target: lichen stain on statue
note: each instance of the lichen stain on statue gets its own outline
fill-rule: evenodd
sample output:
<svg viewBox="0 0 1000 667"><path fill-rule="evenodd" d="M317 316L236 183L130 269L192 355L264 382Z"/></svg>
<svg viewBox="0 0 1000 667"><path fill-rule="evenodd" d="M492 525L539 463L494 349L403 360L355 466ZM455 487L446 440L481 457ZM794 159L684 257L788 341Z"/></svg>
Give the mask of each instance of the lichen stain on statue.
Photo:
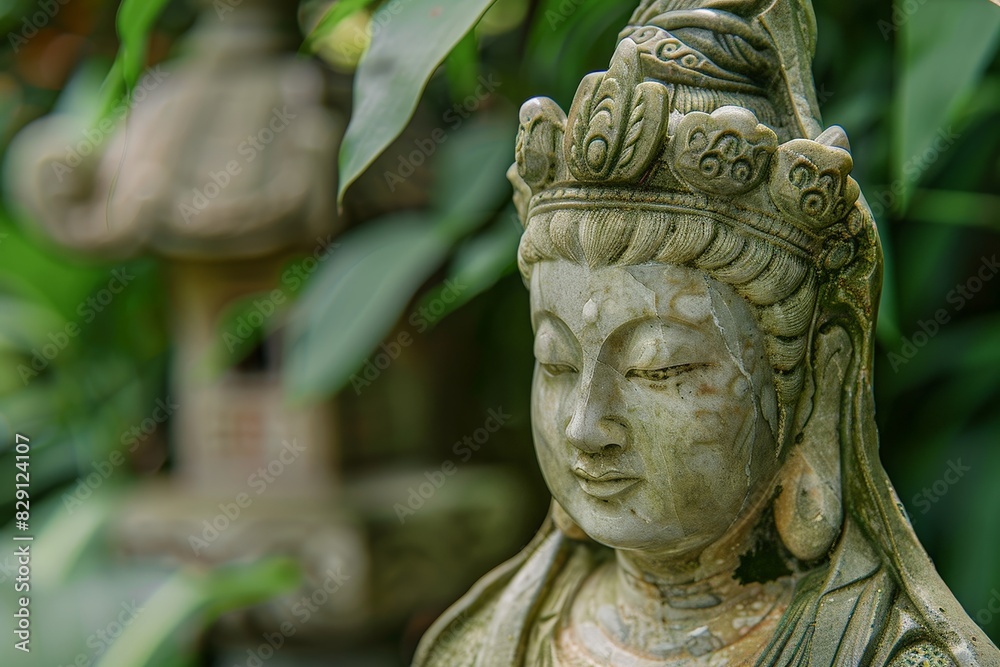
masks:
<svg viewBox="0 0 1000 667"><path fill-rule="evenodd" d="M848 138L838 126L822 130L810 72L816 25L809 0L645 0L622 35L608 70L584 77L568 116L550 99L538 98L523 105L511 178L524 231L517 259L530 296L536 367L531 394L536 455L553 500L550 516L529 547L485 577L429 629L414 664L447 667L713 665L1000 665L1000 652L962 610L923 551L878 460L871 380L873 334L883 264L876 226L854 179Z"/></svg>

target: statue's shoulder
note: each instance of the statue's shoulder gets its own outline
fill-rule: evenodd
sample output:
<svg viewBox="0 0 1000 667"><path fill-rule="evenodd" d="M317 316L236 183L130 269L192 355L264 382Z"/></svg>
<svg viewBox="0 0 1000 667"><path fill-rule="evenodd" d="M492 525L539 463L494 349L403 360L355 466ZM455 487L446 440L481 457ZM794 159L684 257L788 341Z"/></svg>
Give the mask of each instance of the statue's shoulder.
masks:
<svg viewBox="0 0 1000 667"><path fill-rule="evenodd" d="M428 630L418 648L412 667L473 667L481 664L515 666L524 663L524 654L533 637L537 639L539 623L552 616L599 560L594 558L589 547L569 539L558 530L551 531L543 530L536 541L513 559L496 568L482 579ZM479 658L488 654L486 664Z"/></svg>
<svg viewBox="0 0 1000 667"><path fill-rule="evenodd" d="M450 619L448 623L435 632L429 632L421 642L413 662L413 667L474 667L478 656L482 651L486 633L495 603L495 598L491 604L484 605L472 612L464 612Z"/></svg>
<svg viewBox="0 0 1000 667"><path fill-rule="evenodd" d="M486 639L489 627L503 590L507 587L520 564L516 558L501 565L486 575L465 595L442 615L422 637L411 667L473 667Z"/></svg>

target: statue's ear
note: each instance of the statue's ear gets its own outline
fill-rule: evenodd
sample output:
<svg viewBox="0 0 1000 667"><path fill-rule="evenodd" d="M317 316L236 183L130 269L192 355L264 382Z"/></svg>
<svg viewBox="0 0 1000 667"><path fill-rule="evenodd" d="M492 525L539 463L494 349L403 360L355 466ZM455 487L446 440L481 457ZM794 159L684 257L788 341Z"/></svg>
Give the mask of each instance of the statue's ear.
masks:
<svg viewBox="0 0 1000 667"><path fill-rule="evenodd" d="M843 513L841 470L841 428L844 381L851 362L852 346L847 332L838 326L817 334L814 349L812 374L813 396L804 407L808 415L789 452L780 474L780 490L773 506L777 529L786 547L800 560L811 561L821 558L830 550L842 529Z"/></svg>

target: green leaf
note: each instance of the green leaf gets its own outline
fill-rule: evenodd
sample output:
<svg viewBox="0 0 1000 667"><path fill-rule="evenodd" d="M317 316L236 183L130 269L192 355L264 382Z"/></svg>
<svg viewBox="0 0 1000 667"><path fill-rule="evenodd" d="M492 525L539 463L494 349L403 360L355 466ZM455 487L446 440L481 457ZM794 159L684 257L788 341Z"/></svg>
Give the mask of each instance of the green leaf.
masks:
<svg viewBox="0 0 1000 667"><path fill-rule="evenodd" d="M41 582L54 586L64 585L78 566L89 545L96 541L101 531L113 520L123 501L122 496L104 489L70 512L64 511L63 499L49 496L48 502L55 511L51 512L36 540L35 560L33 564L33 574ZM64 493L73 493L74 488L67 488Z"/></svg>
<svg viewBox="0 0 1000 667"><path fill-rule="evenodd" d="M474 96L478 81L478 41L475 31L470 31L455 47L445 61L445 69L451 91L452 101L459 102L470 96Z"/></svg>
<svg viewBox="0 0 1000 667"><path fill-rule="evenodd" d="M101 114L99 120L107 117L120 101L124 92L130 92L142 72L146 58L149 35L153 25L166 3L166 0L122 0L116 19L117 32L121 43L118 54L104 83L102 94Z"/></svg>
<svg viewBox="0 0 1000 667"><path fill-rule="evenodd" d="M1000 218L997 214L1000 209L1000 196L993 194L947 190L920 189L914 195L913 204L906 216L908 220L956 226L978 227L1000 231Z"/></svg>
<svg viewBox="0 0 1000 667"><path fill-rule="evenodd" d="M884 374L881 378L881 389L889 395L897 395L914 388L939 382L945 376L965 377L974 372L987 372L1000 366L1000 347L995 342L1000 339L1000 317L991 315L966 322L950 322L941 326L938 334L929 340L925 346L916 349L912 342L913 334L921 329L906 332L912 348L908 350L903 347L903 342L888 347L887 352L898 356L883 362L890 366L891 373Z"/></svg>
<svg viewBox="0 0 1000 667"><path fill-rule="evenodd" d="M436 227L455 243L495 214L503 199L509 200L512 189L504 175L513 158L513 146L516 129L513 123L473 122L461 129L443 145L437 160L433 163L435 180L431 198L433 206L443 214Z"/></svg>
<svg viewBox="0 0 1000 667"><path fill-rule="evenodd" d="M433 233L432 221L427 214L404 213L369 223L354 233L343 238L338 254L328 266L323 267L303 294L290 323L290 342L285 369L287 386L294 398L308 398L339 390L392 326L399 314L420 286L440 264L451 244L444 236Z"/></svg>
<svg viewBox="0 0 1000 667"><path fill-rule="evenodd" d="M421 302L426 311L438 312L426 307L448 289L454 294L449 301L441 300L445 305L443 312L436 316L436 322L460 308L496 284L500 279L513 272L517 267L516 256L522 230L516 214L512 208L500 215L492 227L481 235L468 240L459 247L453 260L446 283L430 291Z"/></svg>
<svg viewBox="0 0 1000 667"><path fill-rule="evenodd" d="M436 178L431 212L399 214L368 223L345 238L331 262L319 270L294 308L287 350L286 385L294 399L310 398L337 391L345 385L389 331L416 292L440 265L453 245L494 215L503 198L509 198L510 187L503 175L511 159L512 127L493 123L470 123L444 144L434 163Z"/></svg>
<svg viewBox="0 0 1000 667"><path fill-rule="evenodd" d="M615 47L617 33L626 22L633 11L636 3L612 2L605 0L542 0L535 11L527 47L526 65L523 69L524 75L532 80L534 89L540 90L566 108L572 100L582 76L589 71L606 68Z"/></svg>
<svg viewBox="0 0 1000 667"><path fill-rule="evenodd" d="M39 301L16 298L0 293L0 312L4 312L4 317L0 322L0 350L8 349L30 353L32 346L38 345L38 341L45 341L48 333L64 329L65 323L61 317Z"/></svg>
<svg viewBox="0 0 1000 667"><path fill-rule="evenodd" d="M978 80L995 52L1000 34L1000 10L996 5L980 0L928 0L909 15L902 27L899 45L901 52L901 80L896 102L897 131L893 170L896 181L902 185L901 210L906 210L911 194L923 177L955 141L953 124L956 111L956 103Z"/></svg>
<svg viewBox="0 0 1000 667"><path fill-rule="evenodd" d="M362 59L355 77L355 103L351 119L341 147L338 200L342 200L345 191L403 130L415 111L418 101L432 75L456 45L474 26L495 0L465 0L453 3L443 3L439 0L409 0L401 2L391 1L382 6L372 19L379 28L374 33L370 47Z"/></svg>
<svg viewBox="0 0 1000 667"><path fill-rule="evenodd" d="M319 44L330 37L339 23L350 16L371 4L376 0L340 0L329 7L316 25L306 37L299 52L310 53L315 52Z"/></svg>
<svg viewBox="0 0 1000 667"><path fill-rule="evenodd" d="M226 567L207 573L183 570L172 577L143 605L143 609L110 646L99 664L110 666L124 665L143 667L150 664L161 652L178 651L177 634L185 625L196 618L207 626L227 611L266 601L295 588L300 580L299 570L292 560L282 558L275 558L248 565Z"/></svg>

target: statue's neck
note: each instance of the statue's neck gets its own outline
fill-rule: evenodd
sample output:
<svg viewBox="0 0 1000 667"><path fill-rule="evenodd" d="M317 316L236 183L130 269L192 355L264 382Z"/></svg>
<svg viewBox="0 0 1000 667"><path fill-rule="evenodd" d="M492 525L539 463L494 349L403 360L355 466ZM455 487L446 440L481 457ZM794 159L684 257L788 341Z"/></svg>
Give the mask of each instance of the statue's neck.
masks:
<svg viewBox="0 0 1000 667"><path fill-rule="evenodd" d="M753 546L752 522L736 528L722 541L701 552L697 557L674 557L627 550L617 550L614 565L604 570L603 583L596 582L586 595L592 598L583 605L595 612L601 608L617 610L611 622L597 613L591 616L611 640L645 653L651 653L667 660L684 660L722 650L747 658L760 647L755 640L741 641L761 628L770 628L783 611L791 596L792 580L790 576L769 582L742 583L737 575L742 555Z"/></svg>
<svg viewBox="0 0 1000 667"><path fill-rule="evenodd" d="M557 652L561 655L618 656L616 664L625 664L629 656L654 656L665 665L715 664L720 660L730 664L751 664L767 644L790 600L792 583L788 577L771 582L742 584L733 576L737 565L731 562L717 562L718 568L685 568L657 571L637 562L634 553L619 551L617 561L606 566L587 582L574 601L569 628L559 636ZM579 664L600 664L596 659ZM578 664L570 660L564 664Z"/></svg>
<svg viewBox="0 0 1000 667"><path fill-rule="evenodd" d="M655 608L658 616L680 620L690 618L696 622L706 616L711 616L731 606L729 603L745 594L745 587L740 584L734 576L740 560L735 555L735 562L726 559L706 566L653 558L636 552L618 551L615 588L619 602L634 608Z"/></svg>

